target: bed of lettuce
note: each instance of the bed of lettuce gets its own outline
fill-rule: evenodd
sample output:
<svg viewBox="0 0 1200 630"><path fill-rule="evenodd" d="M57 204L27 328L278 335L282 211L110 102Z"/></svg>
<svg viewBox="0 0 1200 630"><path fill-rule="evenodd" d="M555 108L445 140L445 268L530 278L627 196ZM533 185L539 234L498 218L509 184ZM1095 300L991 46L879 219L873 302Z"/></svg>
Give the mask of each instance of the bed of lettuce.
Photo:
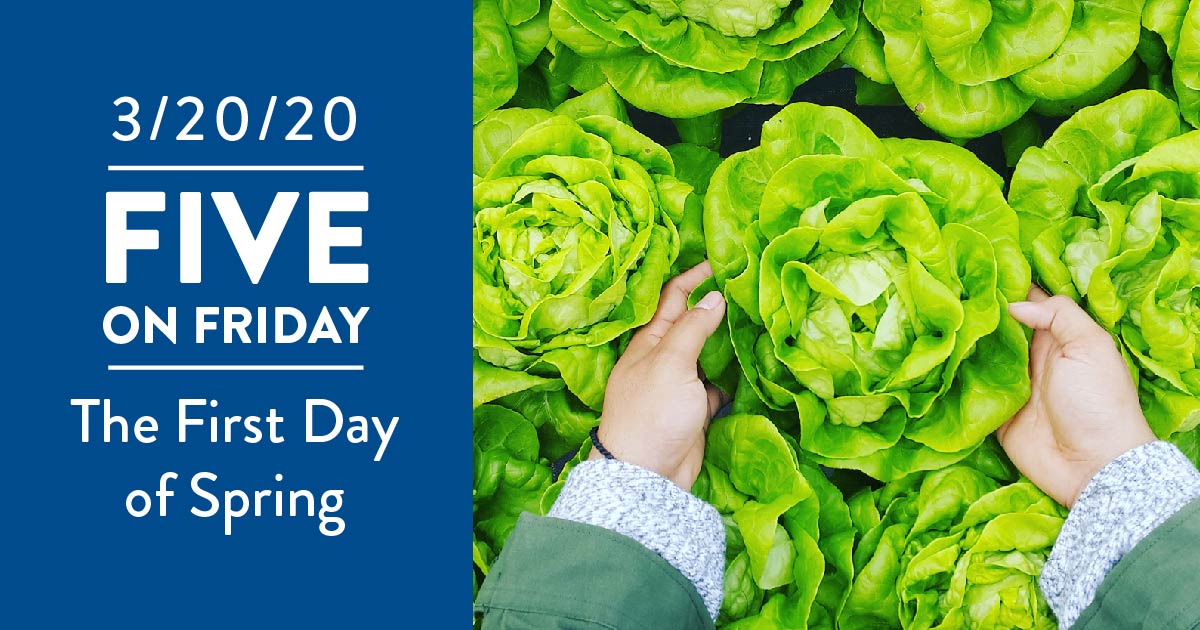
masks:
<svg viewBox="0 0 1200 630"><path fill-rule="evenodd" d="M693 295L720 289L728 304L726 322L705 347L700 367L734 402L711 426L703 469L692 492L716 506L727 524L727 567L720 628L1056 628L1036 581L1066 512L1014 471L990 434L1028 399L1028 333L1006 313L1032 282L1079 301L1118 341L1154 432L1200 460L1200 130L1200 0L1060 0L1022 4L928 0L606 0L475 0L473 22L474 584L483 580L521 512L546 513L571 468L587 456L609 373L632 333L652 316L661 287L672 275L708 258L716 274ZM855 73L857 111L805 103L805 83L820 73L847 66ZM943 141L880 137L857 117L874 105L902 106ZM773 108L754 147L718 154L724 118L750 105ZM1016 169L1005 179L964 147L965 141L999 131ZM643 133L629 107L672 119L683 143L664 145Z"/></svg>

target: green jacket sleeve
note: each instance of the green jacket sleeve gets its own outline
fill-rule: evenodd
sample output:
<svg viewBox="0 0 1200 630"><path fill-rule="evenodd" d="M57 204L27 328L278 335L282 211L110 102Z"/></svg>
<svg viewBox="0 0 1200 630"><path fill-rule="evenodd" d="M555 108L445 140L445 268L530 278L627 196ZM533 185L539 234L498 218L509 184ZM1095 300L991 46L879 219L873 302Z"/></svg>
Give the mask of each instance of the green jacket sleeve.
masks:
<svg viewBox="0 0 1200 630"><path fill-rule="evenodd" d="M714 627L698 591L677 569L636 541L603 528L554 518L523 514L481 588L475 604L475 613L483 615L482 630L546 629L551 630L659 630L666 628L685 630L708 630Z"/></svg>
<svg viewBox="0 0 1200 630"><path fill-rule="evenodd" d="M1200 558L1195 546L1200 539L1200 501L1193 501L1157 528L1121 559L1101 584L1092 603L1082 613L1072 630L1190 630L1200 627Z"/></svg>

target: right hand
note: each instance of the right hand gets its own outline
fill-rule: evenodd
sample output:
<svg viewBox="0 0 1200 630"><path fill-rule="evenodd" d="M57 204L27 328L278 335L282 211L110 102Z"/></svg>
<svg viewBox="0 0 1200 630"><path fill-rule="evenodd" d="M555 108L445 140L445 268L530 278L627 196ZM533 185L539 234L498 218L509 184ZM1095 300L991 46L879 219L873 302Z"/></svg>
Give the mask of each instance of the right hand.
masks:
<svg viewBox="0 0 1200 630"><path fill-rule="evenodd" d="M1030 289L1028 301L1010 304L1009 311L1016 320L1034 329L1029 367L1032 387L1030 401L1011 419L997 430L999 441L1015 465L1030 480L1058 502L1070 509L1081 491L1101 468L1128 450L1155 440L1140 408L1138 396L1128 368L1111 335L1092 320L1075 302L1064 296L1051 297L1036 286Z"/></svg>

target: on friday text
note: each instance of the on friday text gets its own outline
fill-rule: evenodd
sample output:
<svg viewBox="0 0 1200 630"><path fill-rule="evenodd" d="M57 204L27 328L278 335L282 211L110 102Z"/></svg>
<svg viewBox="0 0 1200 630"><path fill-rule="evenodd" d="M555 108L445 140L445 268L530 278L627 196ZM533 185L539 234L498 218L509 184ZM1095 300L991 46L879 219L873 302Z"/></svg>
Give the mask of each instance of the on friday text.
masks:
<svg viewBox="0 0 1200 630"><path fill-rule="evenodd" d="M219 478L215 473L204 471L192 475L187 488L198 501L189 510L195 517L206 518L222 515L225 535L232 535L233 520L248 516L317 517L319 531L326 536L339 536L345 529L345 520L336 514L342 509L344 491L339 489L318 493L305 489L266 488L255 490L228 489L219 494L214 486ZM218 401L202 398L178 399L177 440L185 444L190 437L215 443L281 443L286 440L280 428L285 419L272 407L266 415L205 415L202 411L218 407ZM385 419L380 416L346 415L336 403L323 399L305 399L305 441L309 443L329 442L341 437L351 444L370 444L377 441L373 461L381 461L399 421L398 415ZM80 410L81 442L129 443L130 439L145 444L156 442L159 424L154 416L142 415L133 420L113 412L111 399L73 398L70 404ZM168 471L160 476L158 487L153 493L136 488L126 496L126 511L135 518L146 517L156 506L159 517L168 516L169 498L174 496L179 473ZM275 474L275 482L283 482L283 474Z"/></svg>
<svg viewBox="0 0 1200 630"><path fill-rule="evenodd" d="M359 344L360 327L369 309L368 305L354 308L340 306L335 309L323 307L315 314L306 315L301 309L289 306L247 308L239 306L195 306L194 333L195 343L289 344L305 342L311 344L321 342ZM140 337L148 344L164 339L172 344L179 343L177 308L171 305L163 315L147 306L141 314L127 306L115 306L106 313L103 322L103 330L107 340L122 346Z"/></svg>

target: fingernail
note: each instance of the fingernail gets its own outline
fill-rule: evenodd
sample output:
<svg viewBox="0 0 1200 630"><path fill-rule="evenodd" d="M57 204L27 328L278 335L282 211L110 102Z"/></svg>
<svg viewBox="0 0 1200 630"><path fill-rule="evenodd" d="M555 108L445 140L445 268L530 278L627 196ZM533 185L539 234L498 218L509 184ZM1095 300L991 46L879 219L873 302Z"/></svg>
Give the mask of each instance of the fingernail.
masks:
<svg viewBox="0 0 1200 630"><path fill-rule="evenodd" d="M1028 301L1009 303L1008 308L1009 314L1016 319L1024 323L1037 314L1038 308L1038 304Z"/></svg>
<svg viewBox="0 0 1200 630"><path fill-rule="evenodd" d="M717 308L723 301L723 297L720 291L709 291L695 306L698 308L709 310Z"/></svg>

